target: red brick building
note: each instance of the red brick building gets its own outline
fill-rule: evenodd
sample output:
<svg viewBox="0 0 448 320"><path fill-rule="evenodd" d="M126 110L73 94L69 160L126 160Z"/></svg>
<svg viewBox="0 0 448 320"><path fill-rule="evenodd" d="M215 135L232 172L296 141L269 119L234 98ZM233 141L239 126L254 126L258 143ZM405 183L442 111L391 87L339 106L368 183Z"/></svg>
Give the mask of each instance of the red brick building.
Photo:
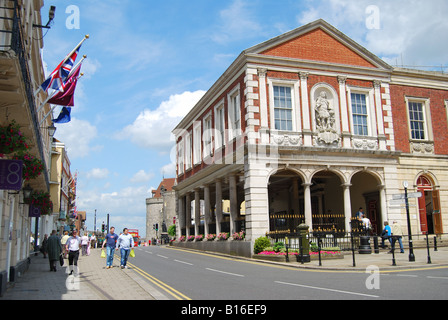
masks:
<svg viewBox="0 0 448 320"><path fill-rule="evenodd" d="M394 68L324 21L319 20L243 51L240 55L175 129L177 145L177 187L179 233L183 235L246 231L248 243L270 232L293 232L299 223L305 222L313 229L336 229L350 232L350 221L361 206L372 222L375 231L380 233L384 221L398 220L406 227L405 209L389 205L393 195L404 192L402 181L408 181L410 191L423 190L423 198L410 200L416 206L411 214L413 233L429 232L439 234L448 229L448 219L444 213L448 208L448 173L448 129L447 116L448 94L448 76L440 73ZM222 201L228 199L231 204L230 216L222 213ZM192 201L199 203L204 200L204 215L197 209L192 213ZM242 203L245 207L244 215L240 211Z"/></svg>

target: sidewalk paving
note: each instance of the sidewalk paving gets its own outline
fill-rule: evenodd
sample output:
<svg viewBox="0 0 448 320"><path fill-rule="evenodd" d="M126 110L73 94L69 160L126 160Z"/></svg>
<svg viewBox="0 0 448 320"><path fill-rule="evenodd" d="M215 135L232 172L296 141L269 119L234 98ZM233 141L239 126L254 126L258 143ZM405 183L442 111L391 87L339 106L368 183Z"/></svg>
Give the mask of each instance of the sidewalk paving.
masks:
<svg viewBox="0 0 448 320"><path fill-rule="evenodd" d="M101 249L91 250L91 256L81 256L79 260L79 277L70 277L67 271L68 259L62 267L58 266L58 272L50 272L48 259L43 259L42 255L32 256L29 270L10 288L6 292L0 301L5 300L166 300L167 298L132 269L120 269L117 256L114 260L114 267L110 269L105 269L105 259L100 258ZM322 266L319 266L319 261L311 261L311 263L303 264L297 262L294 256L290 256L290 262L273 262L254 259L240 258L247 260L307 269L343 271L365 272L368 267L373 266L382 271L390 272L395 270L400 271L427 268L448 267L448 247L440 247L436 253L432 248L430 254L432 264L428 264L428 254L426 249L414 249L415 262L409 262L409 253L408 249L404 254L399 253L395 255L397 266L392 266L392 255L383 250L379 254L363 255L356 253L355 257L356 267L353 267L352 254L345 254L344 259L322 260Z"/></svg>
<svg viewBox="0 0 448 320"><path fill-rule="evenodd" d="M379 254L375 254L372 250L372 254L359 254L356 250L355 255L355 266L353 266L353 255L347 251L344 255L344 259L340 259L322 260L322 266L319 266L319 260L313 260L309 263L302 264L296 260L296 256L290 256L290 262L276 262L257 260L261 262L274 263L301 268L329 270L352 271L366 271L367 268L372 266L377 267L381 270L387 271L412 269L412 270L424 268L437 267L448 267L448 247L440 247L437 252L430 248L430 254L431 264L428 264L428 254L427 249L418 248L414 250L415 262L409 262L409 250L405 248L405 253L400 253L400 250L396 250L395 257L396 266L393 266L393 255L386 250L381 250Z"/></svg>
<svg viewBox="0 0 448 320"><path fill-rule="evenodd" d="M0 300L156 300L151 293L152 288L139 279L135 272L126 268L122 270L119 266L119 260L115 256L114 263L114 267L110 269L105 269L106 261L100 257L101 249L93 249L90 256L80 256L78 263L79 269L79 276L69 276L67 271L68 267L68 259L66 259L63 267L57 266L57 272L50 272L48 258L44 259L42 255L32 256L29 270L10 288L6 292Z"/></svg>

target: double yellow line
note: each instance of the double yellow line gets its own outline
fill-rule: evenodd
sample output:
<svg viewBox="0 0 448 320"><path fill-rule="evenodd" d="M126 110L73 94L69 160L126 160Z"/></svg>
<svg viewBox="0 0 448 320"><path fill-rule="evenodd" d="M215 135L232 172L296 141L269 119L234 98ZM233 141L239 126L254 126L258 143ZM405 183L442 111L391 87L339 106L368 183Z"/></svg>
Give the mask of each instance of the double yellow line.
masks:
<svg viewBox="0 0 448 320"><path fill-rule="evenodd" d="M131 263L127 262L128 265L136 272L155 285L173 297L178 300L193 300L188 297L177 290L175 289L151 275Z"/></svg>

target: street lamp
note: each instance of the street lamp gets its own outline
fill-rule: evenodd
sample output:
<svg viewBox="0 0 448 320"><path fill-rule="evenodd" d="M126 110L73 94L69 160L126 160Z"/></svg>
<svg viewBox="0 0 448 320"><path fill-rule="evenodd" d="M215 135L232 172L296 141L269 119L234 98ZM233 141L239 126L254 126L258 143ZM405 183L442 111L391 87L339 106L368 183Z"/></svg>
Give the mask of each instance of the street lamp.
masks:
<svg viewBox="0 0 448 320"><path fill-rule="evenodd" d="M54 124L53 122L52 124L49 128L48 126L48 132L50 137L54 137L55 134L57 129Z"/></svg>
<svg viewBox="0 0 448 320"><path fill-rule="evenodd" d="M33 190L31 186L28 184L27 186L22 189L24 196L24 200L26 201L30 200Z"/></svg>
<svg viewBox="0 0 448 320"><path fill-rule="evenodd" d="M404 181L403 184L405 192L406 213L407 215L408 232L409 238L409 261L411 262L415 262L415 257L413 249L413 244L411 226L410 213L409 206L408 191L409 183L406 181Z"/></svg>

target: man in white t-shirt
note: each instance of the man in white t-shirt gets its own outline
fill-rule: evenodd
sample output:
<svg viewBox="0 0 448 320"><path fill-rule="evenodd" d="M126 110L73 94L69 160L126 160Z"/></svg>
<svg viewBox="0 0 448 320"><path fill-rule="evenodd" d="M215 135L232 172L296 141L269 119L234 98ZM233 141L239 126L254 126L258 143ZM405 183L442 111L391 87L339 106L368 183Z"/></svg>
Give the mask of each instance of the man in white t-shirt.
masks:
<svg viewBox="0 0 448 320"><path fill-rule="evenodd" d="M72 236L67 240L66 245L66 250L69 254L69 263L70 275L74 274L73 273L74 268L73 265L77 267L78 263L79 256L79 252L81 245L81 239L78 235L78 231L77 230L73 230Z"/></svg>

